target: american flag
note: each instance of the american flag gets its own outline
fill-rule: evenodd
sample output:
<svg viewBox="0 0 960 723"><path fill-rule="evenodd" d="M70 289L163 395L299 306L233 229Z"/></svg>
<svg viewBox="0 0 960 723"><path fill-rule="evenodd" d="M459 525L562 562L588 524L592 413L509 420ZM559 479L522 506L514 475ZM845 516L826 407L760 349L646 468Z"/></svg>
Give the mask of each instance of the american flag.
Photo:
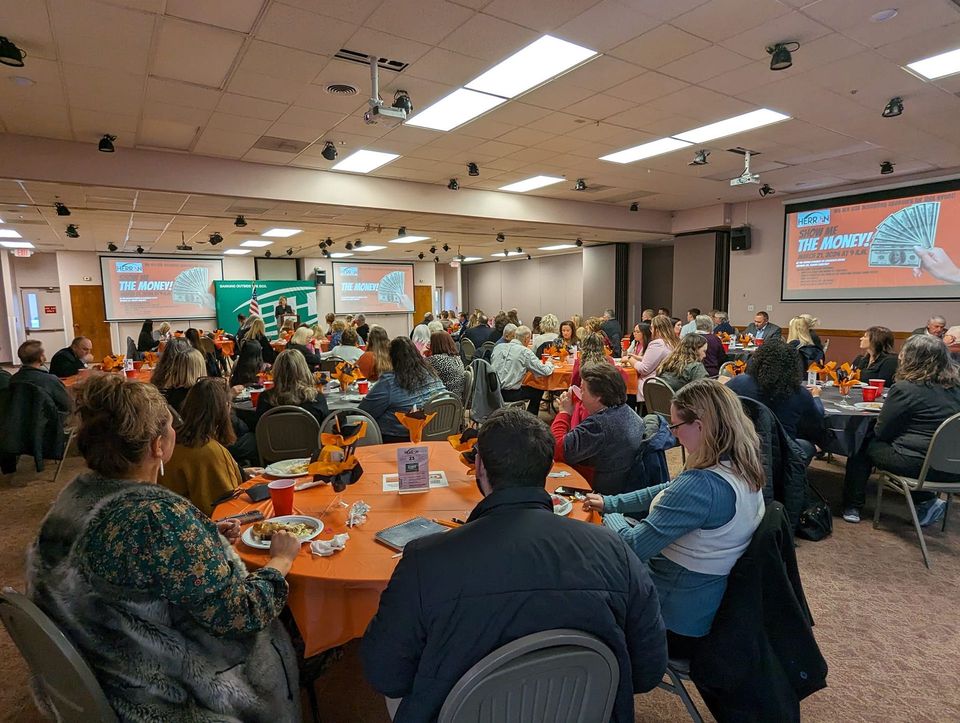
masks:
<svg viewBox="0 0 960 723"><path fill-rule="evenodd" d="M260 307L258 302L256 288L253 284L251 299L249 305L249 316L261 316Z"/></svg>

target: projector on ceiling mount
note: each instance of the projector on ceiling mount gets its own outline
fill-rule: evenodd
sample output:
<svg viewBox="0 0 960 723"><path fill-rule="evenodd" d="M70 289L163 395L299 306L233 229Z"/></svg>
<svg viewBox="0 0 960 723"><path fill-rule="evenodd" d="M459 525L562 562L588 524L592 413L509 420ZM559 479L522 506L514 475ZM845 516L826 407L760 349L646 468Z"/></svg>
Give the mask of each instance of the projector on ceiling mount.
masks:
<svg viewBox="0 0 960 723"><path fill-rule="evenodd" d="M759 174L752 174L750 168L750 151L745 151L744 156L744 162L745 164L743 173L737 178L731 179L729 183L731 187L735 187L752 184L759 184L760 180Z"/></svg>

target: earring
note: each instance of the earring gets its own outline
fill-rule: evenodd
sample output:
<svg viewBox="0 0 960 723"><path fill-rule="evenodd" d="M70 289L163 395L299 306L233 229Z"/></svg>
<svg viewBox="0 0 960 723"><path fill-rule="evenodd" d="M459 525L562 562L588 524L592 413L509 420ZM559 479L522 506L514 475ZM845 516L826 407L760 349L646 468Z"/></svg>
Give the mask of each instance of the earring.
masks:
<svg viewBox="0 0 960 723"><path fill-rule="evenodd" d="M159 468L159 473L161 477L164 475L164 468L163 461L161 458Z"/></svg>

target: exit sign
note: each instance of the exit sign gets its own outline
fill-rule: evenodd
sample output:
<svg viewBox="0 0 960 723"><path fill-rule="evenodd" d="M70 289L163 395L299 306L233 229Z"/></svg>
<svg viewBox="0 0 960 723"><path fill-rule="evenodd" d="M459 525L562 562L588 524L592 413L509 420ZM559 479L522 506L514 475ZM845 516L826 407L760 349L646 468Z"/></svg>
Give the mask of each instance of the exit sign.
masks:
<svg viewBox="0 0 960 723"><path fill-rule="evenodd" d="M33 250L29 249L13 249L12 251L14 256L19 257L23 257L28 258L33 255Z"/></svg>

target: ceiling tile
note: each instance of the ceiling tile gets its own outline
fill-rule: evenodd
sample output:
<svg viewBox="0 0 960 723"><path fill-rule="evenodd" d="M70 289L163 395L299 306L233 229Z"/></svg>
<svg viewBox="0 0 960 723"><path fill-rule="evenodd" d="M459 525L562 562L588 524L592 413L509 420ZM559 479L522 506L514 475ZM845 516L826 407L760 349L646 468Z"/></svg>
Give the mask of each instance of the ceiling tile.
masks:
<svg viewBox="0 0 960 723"><path fill-rule="evenodd" d="M209 88L204 88L191 84L151 77L147 81L146 102L152 104L171 104L207 110L213 110L217 106L221 95L220 91Z"/></svg>
<svg viewBox="0 0 960 723"><path fill-rule="evenodd" d="M196 137L198 129L195 125L164 120L144 119L137 137L137 145L182 150L188 150Z"/></svg>
<svg viewBox="0 0 960 723"><path fill-rule="evenodd" d="M430 46L415 41L368 28L362 27L348 39L344 47L353 51L366 53L375 50L380 56L406 63L412 63L422 57L430 50Z"/></svg>
<svg viewBox="0 0 960 723"><path fill-rule="evenodd" d="M516 24L543 32L549 32L583 13L596 4L596 0L526 0L519 2L512 0L493 0L483 8L484 13Z"/></svg>
<svg viewBox="0 0 960 723"><path fill-rule="evenodd" d="M284 0L285 4L291 5L302 9L343 20L360 25L384 0L352 0L346 3L339 0Z"/></svg>
<svg viewBox="0 0 960 723"><path fill-rule="evenodd" d="M357 26L350 23L279 3L273 3L258 26L256 33L256 38L287 47L324 55L332 56L345 46L345 42L356 32Z"/></svg>
<svg viewBox="0 0 960 723"><path fill-rule="evenodd" d="M218 111L240 116L272 121L277 120L287 108L289 104L259 99L231 93L225 93L217 106Z"/></svg>
<svg viewBox="0 0 960 723"><path fill-rule="evenodd" d="M306 86L295 101L295 105L306 108L334 112L344 115L350 115L356 113L362 113L367 107L367 99L369 95L369 89L358 87L358 93L352 96L327 93L326 84L322 85L311 84Z"/></svg>
<svg viewBox="0 0 960 723"><path fill-rule="evenodd" d="M655 69L675 60L703 49L710 45L707 41L669 25L662 25L612 50L611 55L647 68Z"/></svg>
<svg viewBox="0 0 960 723"><path fill-rule="evenodd" d="M162 22L156 55L152 70L153 75L220 89L244 41L244 36L235 32L200 24L167 18Z"/></svg>
<svg viewBox="0 0 960 723"><path fill-rule="evenodd" d="M635 106L635 102L603 94L597 94L591 97L576 103L566 106L565 110L573 114L595 120L602 120L614 116Z"/></svg>
<svg viewBox="0 0 960 723"><path fill-rule="evenodd" d="M711 122L717 121L727 117L755 110L756 106L700 87L692 86L683 90L658 99L652 102L654 108Z"/></svg>
<svg viewBox="0 0 960 723"><path fill-rule="evenodd" d="M441 47L494 63L499 62L537 39L540 35L533 31L505 21L485 15L476 15L455 31L440 43Z"/></svg>
<svg viewBox="0 0 960 723"><path fill-rule="evenodd" d="M127 139L127 145L131 142L137 130L139 122L139 117L135 115L111 113L100 110L83 110L73 108L70 113L75 136L77 141L86 142L96 142L107 132Z"/></svg>
<svg viewBox="0 0 960 723"><path fill-rule="evenodd" d="M681 81L656 72L647 72L642 75L606 90L606 94L633 101L638 104L673 93L688 87L688 84Z"/></svg>
<svg viewBox="0 0 960 723"><path fill-rule="evenodd" d="M57 53L48 17L46 4L32 0L5 0L0 6L0 27L4 28L6 33L21 49L25 50L29 58L57 59Z"/></svg>
<svg viewBox="0 0 960 723"><path fill-rule="evenodd" d="M914 35L887 44L878 49L879 53L897 63L902 65L950 50L957 48L960 35L960 22L955 22L948 25L930 30L920 35Z"/></svg>
<svg viewBox="0 0 960 723"><path fill-rule="evenodd" d="M118 69L131 73L145 73L154 27L154 16L131 10L108 6L88 0L50 0L50 10L58 41L61 59L69 63L78 63L99 68ZM117 28L123 28L122 37L118 37Z"/></svg>
<svg viewBox="0 0 960 723"><path fill-rule="evenodd" d="M278 122L317 128L318 134L322 134L327 130L334 127L346 117L342 114L291 106L279 117Z"/></svg>
<svg viewBox="0 0 960 723"><path fill-rule="evenodd" d="M6 105L0 110L0 118L9 132L23 135L40 136L62 139L72 139L73 135L69 121L66 105L50 105L37 103L30 106Z"/></svg>
<svg viewBox="0 0 960 723"><path fill-rule="evenodd" d="M558 28L552 34L577 44L594 49L600 52L606 52L661 24L661 20L638 10L641 3L637 3L638 8L629 7L619 0L603 0Z"/></svg>
<svg viewBox="0 0 960 723"><path fill-rule="evenodd" d="M204 126L211 114L210 111L167 104L147 105L143 112L143 117L158 120L176 121L196 126Z"/></svg>
<svg viewBox="0 0 960 723"><path fill-rule="evenodd" d="M746 30L723 41L722 45L728 49L755 60L770 60L766 48L778 42L794 41L800 43L802 49L796 54L797 63L807 67L810 62L820 60L815 52L811 52L808 47L812 41L830 33L829 28L799 12L794 11L780 16L763 24Z"/></svg>
<svg viewBox="0 0 960 723"><path fill-rule="evenodd" d="M514 100L498 106L490 115L497 121L517 126L524 126L535 124L541 130L545 130L539 126L540 121L552 114L550 110Z"/></svg>
<svg viewBox="0 0 960 723"><path fill-rule="evenodd" d="M526 127L524 128L518 128L503 135L497 140L508 143L514 143L523 146L532 146L537 144L554 136L554 134L539 130L532 127Z"/></svg>
<svg viewBox="0 0 960 723"><path fill-rule="evenodd" d="M301 95L307 83L297 79L286 79L273 77L249 70L239 70L232 75L226 89L232 93L258 99L269 100L288 105Z"/></svg>
<svg viewBox="0 0 960 723"><path fill-rule="evenodd" d="M695 8L703 5L710 0L619 0L626 6L640 10L654 17L667 21L686 13Z"/></svg>
<svg viewBox="0 0 960 723"><path fill-rule="evenodd" d="M34 81L35 85L24 87L8 80L20 74L24 74L24 70L0 65L0 103L6 104L11 103L20 104L41 103L51 105L66 105L67 101L59 66L56 61L30 57L28 77Z"/></svg>
<svg viewBox="0 0 960 723"><path fill-rule="evenodd" d="M253 148L243 156L243 160L261 163L266 163L278 165L285 165L292 161L295 157L293 154Z"/></svg>
<svg viewBox="0 0 960 723"><path fill-rule="evenodd" d="M68 64L63 67L69 101L71 108L137 115L141 112L145 81L144 76L81 66L74 64Z"/></svg>
<svg viewBox="0 0 960 723"><path fill-rule="evenodd" d="M260 13L264 0L206 0L200 3L193 0L166 0L166 14L202 23L245 33L249 32Z"/></svg>
<svg viewBox="0 0 960 723"><path fill-rule="evenodd" d="M214 129L231 131L242 133L252 134L258 136L264 135L271 124L271 121L246 117L220 112L215 112L210 117L206 125L206 129Z"/></svg>
<svg viewBox="0 0 960 723"><path fill-rule="evenodd" d="M383 4L372 13L365 23L367 27L432 45L436 44L474 15L471 10L440 0L392 0Z"/></svg>
<svg viewBox="0 0 960 723"><path fill-rule="evenodd" d="M565 110L574 104L589 97L594 94L593 90L576 86L561 79L544 85L538 89L526 94L522 97L524 102L530 105L557 110Z"/></svg>
<svg viewBox="0 0 960 723"><path fill-rule="evenodd" d="M463 85L477 77L489 68L489 62L441 48L433 48L421 58L404 70L403 77L411 76L456 86Z"/></svg>
<svg viewBox="0 0 960 723"><path fill-rule="evenodd" d="M790 10L776 0L711 0L711 1L672 20L671 24L683 30L714 42L718 42L738 34L745 29L755 27L786 13Z"/></svg>
<svg viewBox="0 0 960 723"><path fill-rule="evenodd" d="M239 71L251 72L287 81L298 81L304 84L311 82L328 62L328 57L257 40L254 40L248 47L239 66Z"/></svg>
<svg viewBox="0 0 960 723"><path fill-rule="evenodd" d="M290 139L312 143L325 135L328 129L311 125L307 126L277 121L269 128L266 135L278 138Z"/></svg>
<svg viewBox="0 0 960 723"><path fill-rule="evenodd" d="M610 56L600 56L563 75L564 82L590 89L599 92L620 84L645 73L645 69Z"/></svg>
<svg viewBox="0 0 960 723"><path fill-rule="evenodd" d="M769 70L769 60L754 61L736 69L699 82L700 86L726 95L741 96L747 92L775 82L782 78L782 74Z"/></svg>
<svg viewBox="0 0 960 723"><path fill-rule="evenodd" d="M697 83L743 66L750 62L746 57L716 45L714 45L663 66L659 69L660 73L691 83Z"/></svg>

